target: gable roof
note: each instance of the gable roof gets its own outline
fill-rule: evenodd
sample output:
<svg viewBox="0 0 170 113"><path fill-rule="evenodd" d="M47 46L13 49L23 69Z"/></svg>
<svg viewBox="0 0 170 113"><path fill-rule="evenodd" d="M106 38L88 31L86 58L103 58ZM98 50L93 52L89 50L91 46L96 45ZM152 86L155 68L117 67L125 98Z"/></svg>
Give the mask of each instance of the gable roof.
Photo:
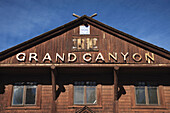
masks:
<svg viewBox="0 0 170 113"><path fill-rule="evenodd" d="M59 27L42 34L29 40L15 46L1 52L0 53L0 61L1 61L11 56L34 46L40 43L50 39L63 33L71 29L83 24L89 24L94 26L104 31L116 36L120 38L136 45L150 51L168 59L170 59L170 53L169 51L159 47L152 44L139 39L128 34L111 27L92 18L85 15L83 15L83 16Z"/></svg>

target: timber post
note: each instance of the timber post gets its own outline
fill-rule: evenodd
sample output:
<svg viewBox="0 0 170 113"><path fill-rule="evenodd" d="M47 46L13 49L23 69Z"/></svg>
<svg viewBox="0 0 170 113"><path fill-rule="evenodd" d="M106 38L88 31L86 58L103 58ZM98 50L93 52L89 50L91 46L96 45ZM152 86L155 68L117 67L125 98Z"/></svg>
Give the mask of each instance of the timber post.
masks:
<svg viewBox="0 0 170 113"><path fill-rule="evenodd" d="M52 100L51 113L55 113L56 111L56 106L55 108L56 104L55 106L56 94L56 85L55 72L55 67L56 69L55 65L52 65L51 68L51 74L52 88Z"/></svg>
<svg viewBox="0 0 170 113"><path fill-rule="evenodd" d="M118 113L118 73L119 67L115 66L113 70L114 72L114 108L113 106L114 110L113 108L114 113Z"/></svg>

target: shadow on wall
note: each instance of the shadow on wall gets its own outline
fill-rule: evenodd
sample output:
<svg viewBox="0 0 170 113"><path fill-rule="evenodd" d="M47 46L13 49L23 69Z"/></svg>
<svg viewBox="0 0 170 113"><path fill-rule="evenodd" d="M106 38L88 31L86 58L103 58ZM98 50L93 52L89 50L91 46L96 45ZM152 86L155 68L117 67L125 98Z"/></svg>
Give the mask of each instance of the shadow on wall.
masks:
<svg viewBox="0 0 170 113"><path fill-rule="evenodd" d="M125 95L126 93L125 89L124 89L123 85L119 85L118 88L119 88L118 93L117 101L118 99L119 101L119 98L123 95L121 94Z"/></svg>
<svg viewBox="0 0 170 113"><path fill-rule="evenodd" d="M59 86L59 87L56 92L56 100L58 98L61 93L61 92L65 92L66 91L64 85L62 84L57 85Z"/></svg>
<svg viewBox="0 0 170 113"><path fill-rule="evenodd" d="M60 97L61 92L65 92L66 90L63 84L59 84L58 86L59 86L56 92L56 99L58 99L59 95ZM118 101L121 96L126 94L126 90L124 89L123 85L119 85L118 88L119 88L118 93L118 97L117 99Z"/></svg>

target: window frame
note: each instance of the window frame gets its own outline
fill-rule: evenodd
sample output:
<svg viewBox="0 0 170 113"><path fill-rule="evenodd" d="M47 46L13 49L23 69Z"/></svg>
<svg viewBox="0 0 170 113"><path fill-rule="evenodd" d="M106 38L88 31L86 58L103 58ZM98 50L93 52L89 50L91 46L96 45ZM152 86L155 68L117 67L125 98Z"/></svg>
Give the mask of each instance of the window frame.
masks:
<svg viewBox="0 0 170 113"><path fill-rule="evenodd" d="M134 109L165 109L166 108L165 103L164 90L162 85L159 85L158 88L159 96L158 94L159 98L158 96L159 100L159 104L155 105L156 104L145 105L147 104L136 104L136 96L135 92L136 94L135 89L135 85L131 85L130 88L131 93L132 91L131 96L131 106L132 104L131 108Z"/></svg>
<svg viewBox="0 0 170 113"><path fill-rule="evenodd" d="M91 103L87 103L87 96L86 92L87 94L86 90L87 92L87 87L89 86L85 85L83 86L84 92L84 103L79 103L81 104L75 103L73 102L74 105L97 105L97 102L95 104ZM97 86L92 86L90 87L95 87L95 96L96 102L97 100ZM75 87L77 86L74 86L73 89L75 92ZM73 101L75 98L73 93L73 95Z"/></svg>
<svg viewBox="0 0 170 113"><path fill-rule="evenodd" d="M21 110L28 109L33 110L37 110L41 108L41 99L42 93L41 95L42 89L42 85L40 84L35 85L37 86L37 92L36 96L37 100L36 98L36 104L34 105L29 105L25 106L21 105L23 106L19 105L12 105L13 97L13 93L14 85L10 84L7 86L6 85L7 89L8 87L7 94L9 97L7 101L7 107L6 105L5 109L10 110L16 110L14 109Z"/></svg>
<svg viewBox="0 0 170 113"><path fill-rule="evenodd" d="M12 98L11 105L14 106L35 106L37 103L37 85L14 85L13 88L12 94ZM14 98L14 87L17 86L23 86L23 94L22 92L23 95L22 104L13 104ZM26 99L27 87L31 87L29 86L34 87L36 86L35 99L35 104L26 104Z"/></svg>
<svg viewBox="0 0 170 113"><path fill-rule="evenodd" d="M148 88L151 86L147 87L149 86L135 86L135 99L136 105L157 105L155 106L160 105L159 91L159 88L156 86L152 86L150 87L156 88L157 95L157 99L158 103L156 104L151 104L149 103L149 99ZM144 88L145 92L145 96L144 94L145 98L145 103L147 104L143 104L137 103L137 99L136 95L137 97L136 92L136 88L141 88L139 87Z"/></svg>
<svg viewBox="0 0 170 113"><path fill-rule="evenodd" d="M69 84L69 96L70 100L69 98L69 104L68 108L71 109L73 109L78 108L76 109L81 108L83 107L81 106L87 106L91 108L100 109L102 109L102 85L100 84L96 84L96 97L97 103L95 104L85 104L87 105L83 104L74 104L74 85L73 84Z"/></svg>

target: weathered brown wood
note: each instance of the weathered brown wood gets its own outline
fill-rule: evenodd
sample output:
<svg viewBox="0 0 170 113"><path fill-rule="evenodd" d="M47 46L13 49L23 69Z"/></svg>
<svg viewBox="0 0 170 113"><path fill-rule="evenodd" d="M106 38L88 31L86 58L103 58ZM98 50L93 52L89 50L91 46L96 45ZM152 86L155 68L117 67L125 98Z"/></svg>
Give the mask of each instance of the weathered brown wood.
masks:
<svg viewBox="0 0 170 113"><path fill-rule="evenodd" d="M92 55L92 61L88 63L95 63L95 59L97 55L99 51L100 52L101 52L104 58L106 63L124 63L123 57L121 53L126 54L128 51L128 55L126 59L126 63L130 63L132 64L136 63L145 64L149 63L146 61L148 58L146 60L145 54L149 53L150 56L152 56L152 51L149 51L146 49L138 46L125 40L120 39L120 38L108 33L109 32L102 31L102 30L91 25L90 24L91 29L91 33L89 36L79 35L78 31L79 27L74 28L69 31L54 37L46 41L42 42L42 43L29 48L23 51L20 51L26 54L26 61L22 62L17 61L16 56L16 54L0 62L1 63L8 63L12 64L16 63L16 64L20 63L22 64L27 63L25 64L39 63L43 63L43 59L46 53L49 53L52 59L52 63L69 63L67 60L67 55L69 52L73 52L77 55L78 59L73 63L83 63L83 64L87 63L83 60L79 60L81 59L83 55L82 51L76 52L72 50L75 41L71 40L75 38L79 39L78 38L84 39L89 38L98 39L96 40L98 41L92 44L96 43L98 48L97 47L96 52L84 51L84 52L93 54ZM168 59L161 56L155 53L154 54L154 64L161 64L166 63L166 64L170 63ZM56 57L56 53L60 54L62 56L64 52L65 56L65 62L56 62L55 55ZM37 53L38 58L38 62L35 62L33 59L31 63L29 60L29 54L32 53ZM116 62L112 57L109 61L109 53L114 53L112 52L117 53L118 60ZM135 62L133 56L135 56L135 54L140 54L141 56L141 60L135 59L139 62ZM44 62L47 63L51 63L49 62ZM85 44L84 47L86 47Z"/></svg>
<svg viewBox="0 0 170 113"><path fill-rule="evenodd" d="M94 13L94 14L90 16L92 18L98 15L96 14L98 13Z"/></svg>
<svg viewBox="0 0 170 113"><path fill-rule="evenodd" d="M105 73L100 74L99 70L103 69L102 68L98 68L92 69L93 71L92 73L88 72L90 68L80 68L83 70L79 71L78 72L78 68L72 68L74 72L74 73L68 69L64 70L64 72L68 70L67 74L63 74L63 71L58 71L63 75L59 77L59 78L61 82L67 82L65 83L64 84L65 91L61 92L57 100L58 101L56 106L57 108L56 112L74 112L75 109L79 109L83 106L75 105L73 103L74 99L73 96L73 92L74 90L70 88L68 84L73 84L72 80L97 80L97 81L102 89L100 94L98 93L97 97L99 103L96 105L89 106L90 108L96 112L103 112L101 113L113 112L113 108L114 104L113 99L114 101L114 90L113 83L108 83L109 80L113 82L113 67L111 70L110 76L107 76L107 70L105 71L106 70L102 71ZM155 111L168 112L168 108L166 105L170 102L170 98L169 94L170 94L169 86L163 86L163 87L162 91L158 90L164 93L159 93L160 96L163 95L163 97L164 98L160 97L161 105L151 106L146 106L140 107L135 105L135 90L131 91L130 87L127 83L124 87L126 91L126 94L121 96L119 100L119 104L118 108L119 112L128 112L132 113L136 111L137 109L139 112L143 112L139 110L145 110L145 112L151 112ZM13 110L18 110L22 113L26 109L30 111L31 108L31 110L36 110L32 113L37 112L46 112L51 109L51 103L52 101L50 100L52 97L51 85L47 85L43 84L42 87L42 92L41 105L40 103L41 108L39 107L31 107L33 108L23 107L5 107L5 111L2 111L2 113L8 111L9 113L15 111ZM123 80L121 79L123 78L134 86L130 81L135 81L135 79L140 78L138 77L146 78L147 81L148 79L146 77L143 68L142 70L142 74L140 70L137 74L133 74L138 76L137 78L133 78L131 73L135 73L136 69L132 69L130 70L126 70L128 71L122 74L126 76L121 76L119 75L119 81ZM9 93L0 95L0 98L4 97L3 98L0 102L0 103L4 103L3 106L11 99L7 100L6 100L8 96ZM159 74L157 75L150 71L148 71L151 75L152 73L153 78L155 78L159 77ZM134 107L130 106L132 105L131 101L134 100ZM165 102L164 106L162 106L162 100L166 101ZM120 72L119 74L121 74L123 70L124 69L120 68ZM42 74L38 75L35 76L42 78ZM11 87L8 87L4 90L8 91ZM161 78L162 78L164 71L160 74L162 74ZM8 75L9 76L13 74L6 74L6 76ZM77 73L78 75L76 76L73 75ZM85 73L84 76L81 74ZM131 100L131 96L133 96L133 97ZM101 101L100 103L99 101L100 99ZM48 76L48 74L45 75ZM30 78L30 76L27 77ZM167 79L167 77L164 78ZM23 75L26 77L24 74ZM99 91L98 89L97 92ZM12 110L10 111L7 110ZM73 110L71 111L68 110Z"/></svg>
<svg viewBox="0 0 170 113"><path fill-rule="evenodd" d="M73 16L78 17L76 18L80 18L80 16L74 13L73 12Z"/></svg>
<svg viewBox="0 0 170 113"><path fill-rule="evenodd" d="M118 113L118 71L119 67L114 67L113 72L114 70L114 113Z"/></svg>
<svg viewBox="0 0 170 113"><path fill-rule="evenodd" d="M55 103L56 97L56 79L55 75L56 77L55 72L55 67L53 64L51 67L51 74L52 88L52 106L51 113L55 113L56 111L56 107Z"/></svg>
<svg viewBox="0 0 170 113"><path fill-rule="evenodd" d="M168 67L169 69L170 65L170 64L53 64L55 67L81 67L79 66L84 67L116 67L114 66L121 67L156 67L154 68L159 67L163 67L161 68L166 67ZM51 67L52 64L1 64L0 63L0 67Z"/></svg>

